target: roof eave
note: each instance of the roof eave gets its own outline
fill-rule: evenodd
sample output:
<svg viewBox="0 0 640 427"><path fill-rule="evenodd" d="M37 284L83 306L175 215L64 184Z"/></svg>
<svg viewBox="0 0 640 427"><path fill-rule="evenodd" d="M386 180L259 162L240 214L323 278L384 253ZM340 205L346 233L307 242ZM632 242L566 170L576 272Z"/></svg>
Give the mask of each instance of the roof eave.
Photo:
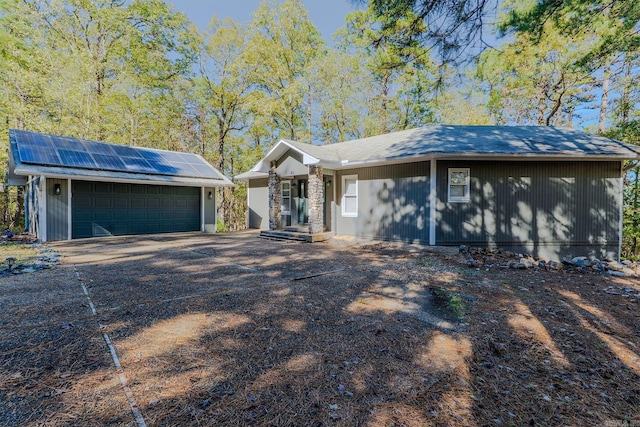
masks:
<svg viewBox="0 0 640 427"><path fill-rule="evenodd" d="M607 160L612 161L635 160L640 160L640 155L633 156L627 155L597 155L589 154L575 155L553 154L543 155L532 153L504 154L506 153L433 153L419 155L385 158L382 158L359 161L322 162L323 166L334 169L348 169L359 167L393 164L412 163L434 159L439 160L495 160L502 161L507 160L512 161L516 160L539 161L600 161Z"/></svg>
<svg viewBox="0 0 640 427"><path fill-rule="evenodd" d="M271 166L270 162L279 159L288 149L294 150L303 156L303 164L308 165L319 164L321 160L296 147L285 140L281 139L269 151L257 164L254 168L251 169L251 172L269 172ZM285 151L282 147L286 147Z"/></svg>
<svg viewBox="0 0 640 427"><path fill-rule="evenodd" d="M92 173L86 173L87 171L81 169L61 168L29 168L22 164L14 170L14 174L23 176L36 175L42 175L49 178L68 179L95 181L124 182L131 183L200 187L204 186L213 187L235 187L235 184L225 177L222 179L206 179L187 177L169 176L165 176L145 174L134 174L115 172L108 172L103 175Z"/></svg>

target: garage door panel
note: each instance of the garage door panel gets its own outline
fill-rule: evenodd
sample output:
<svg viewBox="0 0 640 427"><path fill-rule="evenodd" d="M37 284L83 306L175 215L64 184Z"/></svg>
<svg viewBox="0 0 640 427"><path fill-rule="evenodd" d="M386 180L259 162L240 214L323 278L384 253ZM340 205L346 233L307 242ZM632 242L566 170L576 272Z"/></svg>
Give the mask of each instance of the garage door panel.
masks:
<svg viewBox="0 0 640 427"><path fill-rule="evenodd" d="M111 204L112 200L111 198L106 196L101 196L103 197L97 197L93 198L94 202L93 204L96 209L105 208L110 208L112 203Z"/></svg>
<svg viewBox="0 0 640 427"><path fill-rule="evenodd" d="M94 184L95 186L93 191L97 193L111 193L111 184L109 183L105 183L97 182Z"/></svg>
<svg viewBox="0 0 640 427"><path fill-rule="evenodd" d="M135 198L131 200L131 208L145 208L145 198L141 197L139 197L139 195L137 195L138 197Z"/></svg>
<svg viewBox="0 0 640 427"><path fill-rule="evenodd" d="M122 235L129 234L131 233L129 227L130 226L126 223L114 223L112 228L111 231L114 235Z"/></svg>
<svg viewBox="0 0 640 427"><path fill-rule="evenodd" d="M112 220L115 221L122 221L127 222L129 219L128 211L124 210L117 210L112 212Z"/></svg>
<svg viewBox="0 0 640 427"><path fill-rule="evenodd" d="M112 207L116 209L124 209L129 207L131 199L130 198L120 197L114 197L112 200Z"/></svg>
<svg viewBox="0 0 640 427"><path fill-rule="evenodd" d="M96 221L110 221L112 218L112 213L111 211L103 210L97 210L95 211L94 212L93 219Z"/></svg>
<svg viewBox="0 0 640 427"><path fill-rule="evenodd" d="M146 218L146 211L144 210L132 210L130 213L130 219L132 222L139 221L144 221Z"/></svg>
<svg viewBox="0 0 640 427"><path fill-rule="evenodd" d="M130 188L128 184L117 183L113 183L113 193L125 194L129 194L130 192Z"/></svg>
<svg viewBox="0 0 640 427"><path fill-rule="evenodd" d="M79 197L81 198L77 198L77 200L74 198L72 206L74 207L83 208L91 208L93 205L93 199L90 197Z"/></svg>
<svg viewBox="0 0 640 427"><path fill-rule="evenodd" d="M138 234L185 231L196 231L200 229L200 187L175 187L133 184L72 181L72 234L73 238L113 235Z"/></svg>
<svg viewBox="0 0 640 427"><path fill-rule="evenodd" d="M146 194L147 188L147 186L138 184L132 184L130 187L132 195L133 194Z"/></svg>

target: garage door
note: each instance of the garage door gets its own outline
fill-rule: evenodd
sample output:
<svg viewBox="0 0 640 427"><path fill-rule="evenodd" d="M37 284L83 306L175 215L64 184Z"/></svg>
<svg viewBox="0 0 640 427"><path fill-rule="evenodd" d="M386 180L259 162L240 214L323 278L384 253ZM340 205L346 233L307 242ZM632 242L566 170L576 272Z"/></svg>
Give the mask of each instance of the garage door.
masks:
<svg viewBox="0 0 640 427"><path fill-rule="evenodd" d="M200 231L200 188L115 183L72 181L72 238L79 238L101 236L193 231Z"/></svg>

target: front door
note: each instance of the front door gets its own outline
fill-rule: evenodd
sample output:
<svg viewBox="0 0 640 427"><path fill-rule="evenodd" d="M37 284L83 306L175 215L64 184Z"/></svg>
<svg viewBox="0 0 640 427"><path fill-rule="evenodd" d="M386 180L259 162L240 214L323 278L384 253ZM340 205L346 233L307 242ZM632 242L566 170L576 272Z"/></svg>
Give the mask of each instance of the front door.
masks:
<svg viewBox="0 0 640 427"><path fill-rule="evenodd" d="M298 182L298 201L297 205L298 215L298 224L308 224L308 191L307 187L308 181L305 179L300 179Z"/></svg>

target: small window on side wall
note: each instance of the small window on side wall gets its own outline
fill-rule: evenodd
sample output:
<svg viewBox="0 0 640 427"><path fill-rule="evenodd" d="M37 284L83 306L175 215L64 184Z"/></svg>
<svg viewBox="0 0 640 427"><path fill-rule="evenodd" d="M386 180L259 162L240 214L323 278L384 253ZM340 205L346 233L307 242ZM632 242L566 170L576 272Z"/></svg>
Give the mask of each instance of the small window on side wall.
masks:
<svg viewBox="0 0 640 427"><path fill-rule="evenodd" d="M448 202L470 202L470 168L448 168Z"/></svg>
<svg viewBox="0 0 640 427"><path fill-rule="evenodd" d="M358 185L357 179L357 175L342 176L342 190L343 194L342 199L342 217L357 217L358 211L358 193L357 189Z"/></svg>

